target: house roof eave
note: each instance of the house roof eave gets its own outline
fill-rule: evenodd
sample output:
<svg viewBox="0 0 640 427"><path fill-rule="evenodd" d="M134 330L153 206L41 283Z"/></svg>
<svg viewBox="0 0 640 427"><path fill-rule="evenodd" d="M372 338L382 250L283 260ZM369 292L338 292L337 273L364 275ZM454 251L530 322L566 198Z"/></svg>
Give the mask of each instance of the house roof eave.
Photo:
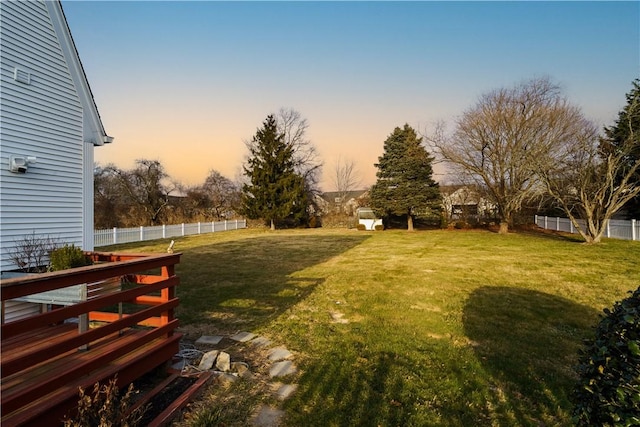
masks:
<svg viewBox="0 0 640 427"><path fill-rule="evenodd" d="M44 2L47 8L57 35L61 45L62 50L70 70L70 73L82 104L85 124L90 127L85 131L85 143L91 143L95 146L101 146L112 142L114 138L106 133L91 90L88 80L83 67L61 4L60 0Z"/></svg>

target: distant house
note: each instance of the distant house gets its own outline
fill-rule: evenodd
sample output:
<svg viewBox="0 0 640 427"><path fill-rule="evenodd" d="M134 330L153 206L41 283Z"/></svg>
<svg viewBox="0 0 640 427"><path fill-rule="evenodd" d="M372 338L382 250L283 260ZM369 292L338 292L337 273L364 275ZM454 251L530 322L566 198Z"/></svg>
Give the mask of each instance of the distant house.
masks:
<svg viewBox="0 0 640 427"><path fill-rule="evenodd" d="M60 1L1 1L0 6L0 50L1 54L0 97L0 227L0 271L4 272L16 268L8 254L19 240L29 235L52 237L61 243L74 244L86 250L93 250L93 180L94 148L114 140L105 131L61 6Z"/></svg>
<svg viewBox="0 0 640 427"><path fill-rule="evenodd" d="M355 190L357 191L339 192L327 192L323 193L318 203L320 206L323 214L345 214L350 216L354 216L357 208L365 205L368 198L369 192L368 190Z"/></svg>
<svg viewBox="0 0 640 427"><path fill-rule="evenodd" d="M492 216L495 211L495 205L485 197L482 193L476 186L466 185L440 185L443 202L445 217L448 221L457 221L474 222L481 218Z"/></svg>

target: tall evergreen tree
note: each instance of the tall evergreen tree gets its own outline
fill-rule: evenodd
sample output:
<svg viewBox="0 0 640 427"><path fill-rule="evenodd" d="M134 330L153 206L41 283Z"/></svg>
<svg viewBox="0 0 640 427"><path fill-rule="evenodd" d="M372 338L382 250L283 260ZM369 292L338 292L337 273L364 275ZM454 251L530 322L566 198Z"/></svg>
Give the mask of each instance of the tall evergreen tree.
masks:
<svg viewBox="0 0 640 427"><path fill-rule="evenodd" d="M249 182L242 186L243 213L250 219L263 219L274 229L283 220L289 218L298 221L305 216L307 203L305 195L304 179L295 172L293 147L285 142L284 134L279 132L276 120L273 115L269 115L263 123L263 127L258 129L255 135L247 145L250 151L250 157L244 167L244 173Z"/></svg>
<svg viewBox="0 0 640 427"><path fill-rule="evenodd" d="M618 172L617 182L619 182L629 168L633 167L634 163L640 160L640 79L635 79L632 83L632 88L630 92L626 94L627 105L618 113L618 118L613 126L604 128L605 137L601 139L600 146L604 155L606 155L624 150L628 152L625 159L623 166ZM627 203L626 208L628 216L632 218L638 218L640 215L640 194ZM635 173L631 180L636 183L640 181L640 170Z"/></svg>
<svg viewBox="0 0 640 427"><path fill-rule="evenodd" d="M374 210L384 216L394 215L407 217L407 230L413 231L413 218L419 215L433 214L441 210L441 197L438 184L432 178L433 173L432 164L433 159L422 144L422 138L418 137L416 131L406 123L403 128L396 127L394 131L387 139L384 144L384 154L379 158L377 177L377 181L371 189L371 205Z"/></svg>

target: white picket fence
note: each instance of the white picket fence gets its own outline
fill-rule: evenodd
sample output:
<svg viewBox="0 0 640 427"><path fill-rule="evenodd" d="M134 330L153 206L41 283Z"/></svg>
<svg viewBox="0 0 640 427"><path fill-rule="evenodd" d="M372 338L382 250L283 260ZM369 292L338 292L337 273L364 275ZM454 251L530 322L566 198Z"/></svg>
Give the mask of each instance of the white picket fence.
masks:
<svg viewBox="0 0 640 427"><path fill-rule="evenodd" d="M629 240L640 240L640 221L633 219L631 220L610 220L607 225L605 237ZM536 215L534 220L536 225L545 229L574 233L578 233L571 220L567 218L540 216ZM582 220L578 220L580 227L585 227L585 222Z"/></svg>
<svg viewBox="0 0 640 427"><path fill-rule="evenodd" d="M234 230L246 228L246 220L242 219L240 220L231 220L182 224L126 228L119 228L94 230L94 247L125 243L135 242L182 236Z"/></svg>

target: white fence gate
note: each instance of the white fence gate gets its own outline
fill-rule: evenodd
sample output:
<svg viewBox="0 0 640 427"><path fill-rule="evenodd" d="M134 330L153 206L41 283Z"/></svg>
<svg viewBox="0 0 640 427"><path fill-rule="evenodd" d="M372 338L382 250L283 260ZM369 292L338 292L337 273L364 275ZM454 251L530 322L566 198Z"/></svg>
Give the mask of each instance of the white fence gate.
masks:
<svg viewBox="0 0 640 427"><path fill-rule="evenodd" d="M633 219L631 220L609 220L604 237L628 240L640 240L640 221ZM542 228L547 229L572 233L574 234L578 233L570 219L566 218L541 216L536 215L534 220L536 225ZM584 230L585 224L584 220L578 220L578 223Z"/></svg>
<svg viewBox="0 0 640 427"><path fill-rule="evenodd" d="M116 228L110 229L94 230L94 247L106 246L109 245L127 243L190 235L241 229L246 228L246 220L230 220L211 222L203 222L184 224L153 226L144 227L144 226L129 228Z"/></svg>

